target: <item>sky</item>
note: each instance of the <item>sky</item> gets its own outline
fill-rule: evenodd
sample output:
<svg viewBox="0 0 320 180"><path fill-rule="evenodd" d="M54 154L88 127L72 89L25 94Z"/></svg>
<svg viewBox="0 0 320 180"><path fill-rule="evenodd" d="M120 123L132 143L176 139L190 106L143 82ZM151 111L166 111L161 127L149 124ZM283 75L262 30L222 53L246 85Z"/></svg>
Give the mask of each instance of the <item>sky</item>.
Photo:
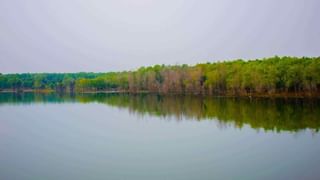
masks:
<svg viewBox="0 0 320 180"><path fill-rule="evenodd" d="M45 72L103 72L129 70L133 70L141 66L147 66L157 64L191 64L237 59L253 59L274 56L320 56L320 16L319 12L320 0L159 0L27 0L0 0L0 73Z"/></svg>

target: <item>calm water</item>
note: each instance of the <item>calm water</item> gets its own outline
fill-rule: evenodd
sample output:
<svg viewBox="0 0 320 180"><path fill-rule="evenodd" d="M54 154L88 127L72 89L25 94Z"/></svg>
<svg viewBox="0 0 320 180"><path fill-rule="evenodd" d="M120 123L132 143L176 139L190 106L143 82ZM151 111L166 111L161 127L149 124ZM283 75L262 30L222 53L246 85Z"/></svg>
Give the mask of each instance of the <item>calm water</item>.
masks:
<svg viewBox="0 0 320 180"><path fill-rule="evenodd" d="M20 95L1 93L0 101L0 179L8 180L21 179L31 180L40 179L105 179L120 180L127 179L150 180L177 179L181 180L196 179L320 179L320 104L319 100L303 100L293 99L289 100L277 99L273 100L259 99L205 98L190 96L126 95L97 94L75 95L40 94L36 95L31 93Z"/></svg>

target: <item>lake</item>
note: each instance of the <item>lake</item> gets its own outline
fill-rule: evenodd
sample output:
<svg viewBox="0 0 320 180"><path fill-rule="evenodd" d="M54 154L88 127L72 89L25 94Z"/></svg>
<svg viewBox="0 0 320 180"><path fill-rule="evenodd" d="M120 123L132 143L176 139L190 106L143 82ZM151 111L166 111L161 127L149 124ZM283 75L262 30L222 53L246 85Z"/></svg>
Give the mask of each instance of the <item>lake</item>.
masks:
<svg viewBox="0 0 320 180"><path fill-rule="evenodd" d="M142 94L138 95L120 94L74 94L68 95L23 93L25 94L0 93L0 179L9 180L22 179L26 180L43 179L110 179L114 180L135 179L139 180L172 179L180 180L201 179L320 179L320 174L320 104L319 100L287 99L263 99L179 96L175 95L167 96Z"/></svg>

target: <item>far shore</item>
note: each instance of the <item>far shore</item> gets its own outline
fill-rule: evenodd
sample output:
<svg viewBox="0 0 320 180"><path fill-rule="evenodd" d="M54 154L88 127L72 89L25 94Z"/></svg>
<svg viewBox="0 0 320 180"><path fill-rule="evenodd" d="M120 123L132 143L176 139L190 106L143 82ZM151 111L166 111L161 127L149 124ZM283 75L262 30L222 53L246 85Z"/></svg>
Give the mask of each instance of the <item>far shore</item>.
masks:
<svg viewBox="0 0 320 180"><path fill-rule="evenodd" d="M140 91L132 92L124 90L99 90L81 91L69 92L71 91L59 92L54 90L48 89L34 90L36 89L22 89L18 90L8 89L2 89L4 90L0 90L0 93L67 93L88 94L102 93L111 94L150 94L171 95L195 95L213 97L237 97L258 98L312 98L316 99L320 98L320 94L319 92L315 93L306 92L292 93L293 92L287 93L283 92L279 93L248 93L235 95L233 94L198 94L190 92L188 93L166 93L156 92Z"/></svg>

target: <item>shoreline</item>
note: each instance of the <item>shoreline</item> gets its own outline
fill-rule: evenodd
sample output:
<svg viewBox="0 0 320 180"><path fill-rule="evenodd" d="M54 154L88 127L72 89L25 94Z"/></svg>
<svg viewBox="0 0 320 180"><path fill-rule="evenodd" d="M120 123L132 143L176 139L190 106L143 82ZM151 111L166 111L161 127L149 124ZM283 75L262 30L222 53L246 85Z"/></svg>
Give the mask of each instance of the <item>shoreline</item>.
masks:
<svg viewBox="0 0 320 180"><path fill-rule="evenodd" d="M131 94L135 95L136 94L148 94L169 95L191 95L209 97L226 97L239 98L243 97L250 98L293 98L320 99L320 93L318 92L312 93L308 92L288 93L280 92L282 93L268 93L264 94L262 93L240 94L236 95L232 94L210 94L188 93L179 93L171 92L169 93L157 92L141 91L133 92L122 90L110 90L88 91L81 91L69 92L71 91L60 92L53 90L48 89L40 90L29 89L21 90L10 90L6 89L4 90L0 90L0 93L36 93L42 94L42 93L46 94L47 93L57 93L66 94L70 93L79 94L94 94L98 93L111 94Z"/></svg>

